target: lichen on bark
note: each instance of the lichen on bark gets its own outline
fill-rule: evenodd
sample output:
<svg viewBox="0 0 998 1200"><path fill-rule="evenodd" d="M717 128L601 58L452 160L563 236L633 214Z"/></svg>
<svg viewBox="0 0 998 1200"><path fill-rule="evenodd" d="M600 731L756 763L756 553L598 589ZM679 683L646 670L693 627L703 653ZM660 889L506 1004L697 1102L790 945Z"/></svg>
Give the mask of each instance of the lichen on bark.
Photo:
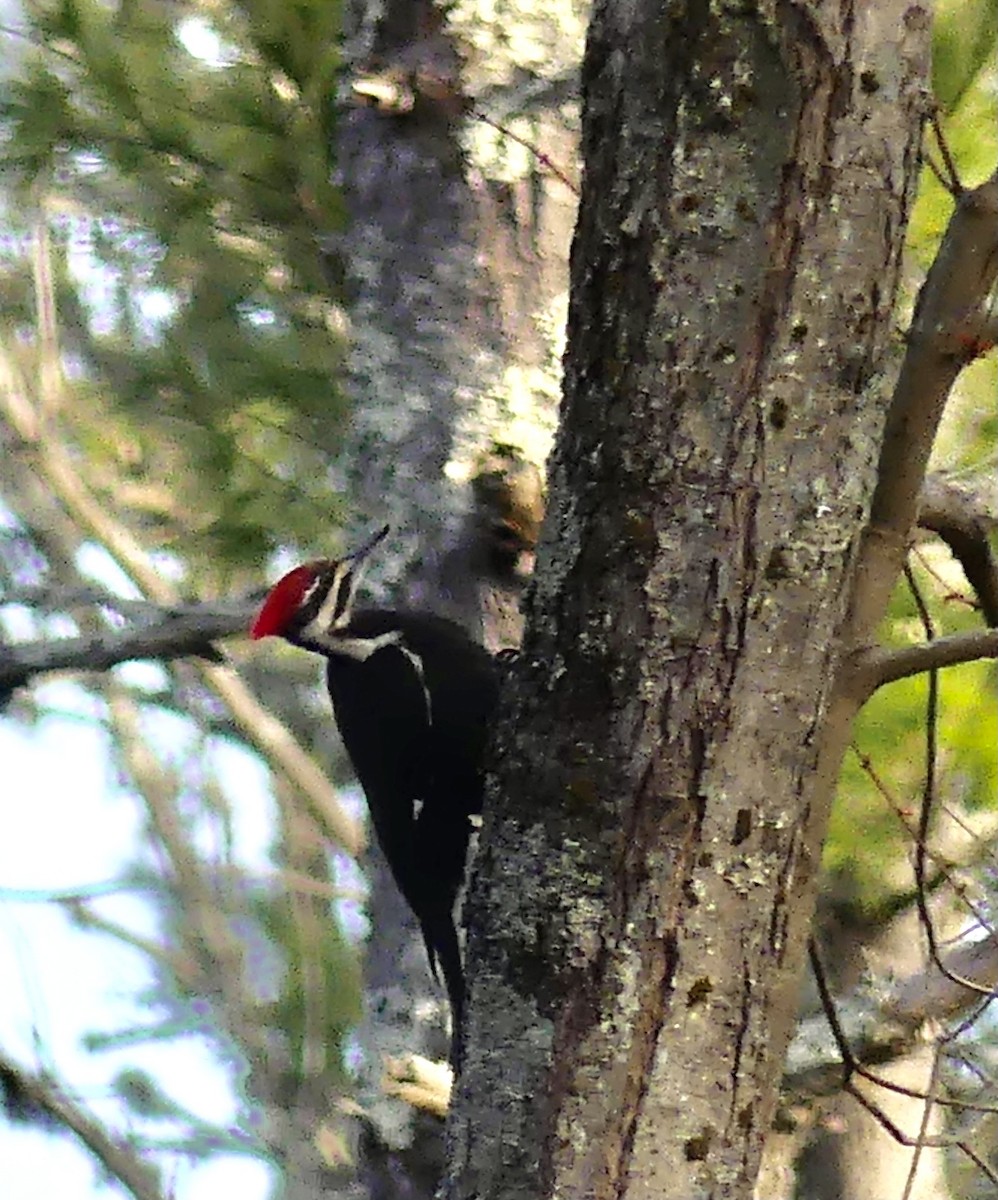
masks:
<svg viewBox="0 0 998 1200"><path fill-rule="evenodd" d="M551 499L521 659L508 692L470 917L472 1040L454 1128L449 1196L749 1196L774 1107L834 773L848 712L833 703L856 548L873 488L872 464L886 413L890 314L914 173L925 57L924 31L888 51L867 17L840 18L838 6L635 3L596 8L583 71L583 193L574 247L565 394L551 472ZM857 80L872 65L893 86L870 95ZM885 4L902 30L913 5Z"/></svg>

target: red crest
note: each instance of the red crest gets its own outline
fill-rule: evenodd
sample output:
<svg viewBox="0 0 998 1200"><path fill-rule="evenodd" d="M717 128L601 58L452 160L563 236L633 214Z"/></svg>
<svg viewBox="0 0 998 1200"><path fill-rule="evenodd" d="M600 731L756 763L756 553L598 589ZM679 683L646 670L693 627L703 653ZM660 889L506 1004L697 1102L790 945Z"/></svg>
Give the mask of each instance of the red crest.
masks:
<svg viewBox="0 0 998 1200"><path fill-rule="evenodd" d="M305 564L295 568L286 574L276 583L267 596L250 630L250 638L257 639L272 635L281 635L289 625L302 600L320 573L316 564Z"/></svg>

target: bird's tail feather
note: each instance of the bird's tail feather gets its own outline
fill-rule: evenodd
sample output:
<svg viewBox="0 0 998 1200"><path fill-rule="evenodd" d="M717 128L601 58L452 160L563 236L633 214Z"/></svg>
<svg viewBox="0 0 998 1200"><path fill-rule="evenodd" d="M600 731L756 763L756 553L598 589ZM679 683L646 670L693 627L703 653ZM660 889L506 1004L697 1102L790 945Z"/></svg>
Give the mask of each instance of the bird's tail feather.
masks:
<svg viewBox="0 0 998 1200"><path fill-rule="evenodd" d="M465 986L460 944L452 912L423 917L420 923L430 967L435 980L440 981L441 973L450 1004L452 1021L451 1064L456 1073L460 1067L465 993Z"/></svg>

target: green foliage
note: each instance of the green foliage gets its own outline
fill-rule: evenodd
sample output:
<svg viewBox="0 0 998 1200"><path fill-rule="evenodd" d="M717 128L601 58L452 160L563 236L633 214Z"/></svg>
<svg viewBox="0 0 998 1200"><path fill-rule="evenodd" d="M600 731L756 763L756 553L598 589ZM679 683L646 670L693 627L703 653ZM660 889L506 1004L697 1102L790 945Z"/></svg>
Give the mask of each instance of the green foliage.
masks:
<svg viewBox="0 0 998 1200"><path fill-rule="evenodd" d="M328 904L321 906L294 896L277 896L261 892L254 899L253 910L256 920L272 945L296 947L295 969L284 972L277 995L266 1017L269 1026L289 1034L292 1069L300 1082L306 1082L310 1070L315 1071L314 1060L318 1054L328 1077L347 1090L347 1075L342 1056L343 1045L361 1018L362 985L358 952L341 935Z"/></svg>
<svg viewBox="0 0 998 1200"><path fill-rule="evenodd" d="M69 388L73 435L93 445L92 431L130 431L129 480L168 481L185 503L157 521L161 546L216 567L221 587L227 570L258 568L270 550L289 542L314 543L337 506L325 464L338 449L345 415L336 384L344 320L324 267L322 243L342 226L342 206L331 181L330 142L337 57L338 6L314 0L212 8L210 31L198 6L105 5L98 0L40 1L28 7L32 41L20 74L0 98L0 114L8 132L1 158L13 212L28 214L19 231L27 236L37 213L49 222L59 250L59 316L79 367ZM0 288L26 316L28 262L14 254L0 264ZM197 34L218 61L194 56L183 44ZM105 480L111 493L115 471L105 454Z"/></svg>
<svg viewBox="0 0 998 1200"><path fill-rule="evenodd" d="M998 43L998 0L937 0L934 13L933 46L933 88L935 96L945 113L953 113L978 81L981 73L989 64L993 67L996 47Z"/></svg>
<svg viewBox="0 0 998 1200"><path fill-rule="evenodd" d="M839 897L871 916L911 887L910 859L925 775L927 680L921 676L882 688L865 707L855 729L856 752L847 757L826 845L825 865L836 878ZM935 9L933 78L944 138L965 187L977 184L993 171L998 157L998 128L994 120L994 97L998 76L998 3L994 0L940 0ZM941 672L935 805L969 812L993 805L998 794L998 769L994 757L998 726L995 710L996 679L993 664L974 663ZM934 468L973 473L994 464L998 451L998 424L994 402L998 381L998 359L992 354L968 366L950 400L934 453ZM929 601L938 635L980 627L980 616L950 595L967 589L960 570L947 555L929 546L925 551L933 573L917 568L916 576ZM954 200L931 169L925 169L909 230L909 254L923 270L930 265L952 212ZM888 646L925 640L908 585L900 582L880 636ZM925 148L943 170L942 152L930 133Z"/></svg>
<svg viewBox="0 0 998 1200"><path fill-rule="evenodd" d="M16 532L0 550L0 590L28 582L68 594L81 583L78 549L98 537L80 507L54 512L48 478L34 478L49 449L69 462L114 529L156 555L192 597L261 587L276 550L327 552L341 504L331 472L346 420L338 381L346 322L325 249L341 232L344 208L330 177L340 6L337 0L260 0L211 6L68 0L26 0L26 35L14 41L0 98L4 239L0 240L0 358L41 431L39 453L30 435L8 436L12 468L0 484L0 521ZM72 910L76 922L144 956L156 979L133 1028L95 1034L86 1045L95 1053L204 1035L245 1079L246 1105L286 1125L281 1153L298 1137L307 1144L345 1080L344 1046L359 1014L359 951L339 929L322 832L302 825L297 794L274 806L270 863L240 858L234 786L218 765L232 751L204 732L215 726L238 736L227 711L182 667L161 674L156 703L120 682L95 681L97 721L106 724L119 772L148 815L147 854L133 873L157 918L152 936L79 901ZM179 1107L143 1067L122 1066L113 1088L130 1121L122 1142L160 1155L173 1137L184 1156L266 1152L258 1128L215 1129ZM64 633L106 629L108 613L56 599L51 604ZM269 694L286 699L302 741L319 741L297 690L274 671ZM99 583L116 586L107 554ZM328 712L322 710L322 736L330 742Z"/></svg>
<svg viewBox="0 0 998 1200"><path fill-rule="evenodd" d="M912 885L906 866L913 846L913 829L917 826L926 771L928 681L924 675L885 686L864 707L854 733L855 751L846 758L826 845L825 864L839 878L841 895L870 916ZM993 663L976 662L948 669L939 675L938 753L933 802L936 813L943 806L958 813L993 806L998 792L998 767L993 750L998 738L998 715L995 704L996 681ZM943 602L939 585L923 570L916 570L919 585L933 600L937 633L955 633L979 627L980 617L958 601ZM883 633L889 644L900 645L925 639L908 586L899 584ZM954 565L944 564L948 576L957 574Z"/></svg>

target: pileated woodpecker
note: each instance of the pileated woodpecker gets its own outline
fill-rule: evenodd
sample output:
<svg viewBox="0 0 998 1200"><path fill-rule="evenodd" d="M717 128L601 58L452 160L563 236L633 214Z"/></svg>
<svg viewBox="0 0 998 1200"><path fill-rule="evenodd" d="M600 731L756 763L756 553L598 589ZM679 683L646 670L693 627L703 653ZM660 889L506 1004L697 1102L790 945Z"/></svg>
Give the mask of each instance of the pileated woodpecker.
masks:
<svg viewBox="0 0 998 1200"><path fill-rule="evenodd" d="M493 658L456 623L432 614L353 608L354 597L369 555L388 533L387 525L355 552L339 560L317 560L295 568L272 587L250 631L254 639L274 634L327 658L327 683L342 740L366 796L377 838L401 892L418 919L435 979L441 969L452 1011L452 1063L459 1066L465 983L453 909L464 875L472 817L482 812L483 758L488 727L497 700L498 680Z"/></svg>

